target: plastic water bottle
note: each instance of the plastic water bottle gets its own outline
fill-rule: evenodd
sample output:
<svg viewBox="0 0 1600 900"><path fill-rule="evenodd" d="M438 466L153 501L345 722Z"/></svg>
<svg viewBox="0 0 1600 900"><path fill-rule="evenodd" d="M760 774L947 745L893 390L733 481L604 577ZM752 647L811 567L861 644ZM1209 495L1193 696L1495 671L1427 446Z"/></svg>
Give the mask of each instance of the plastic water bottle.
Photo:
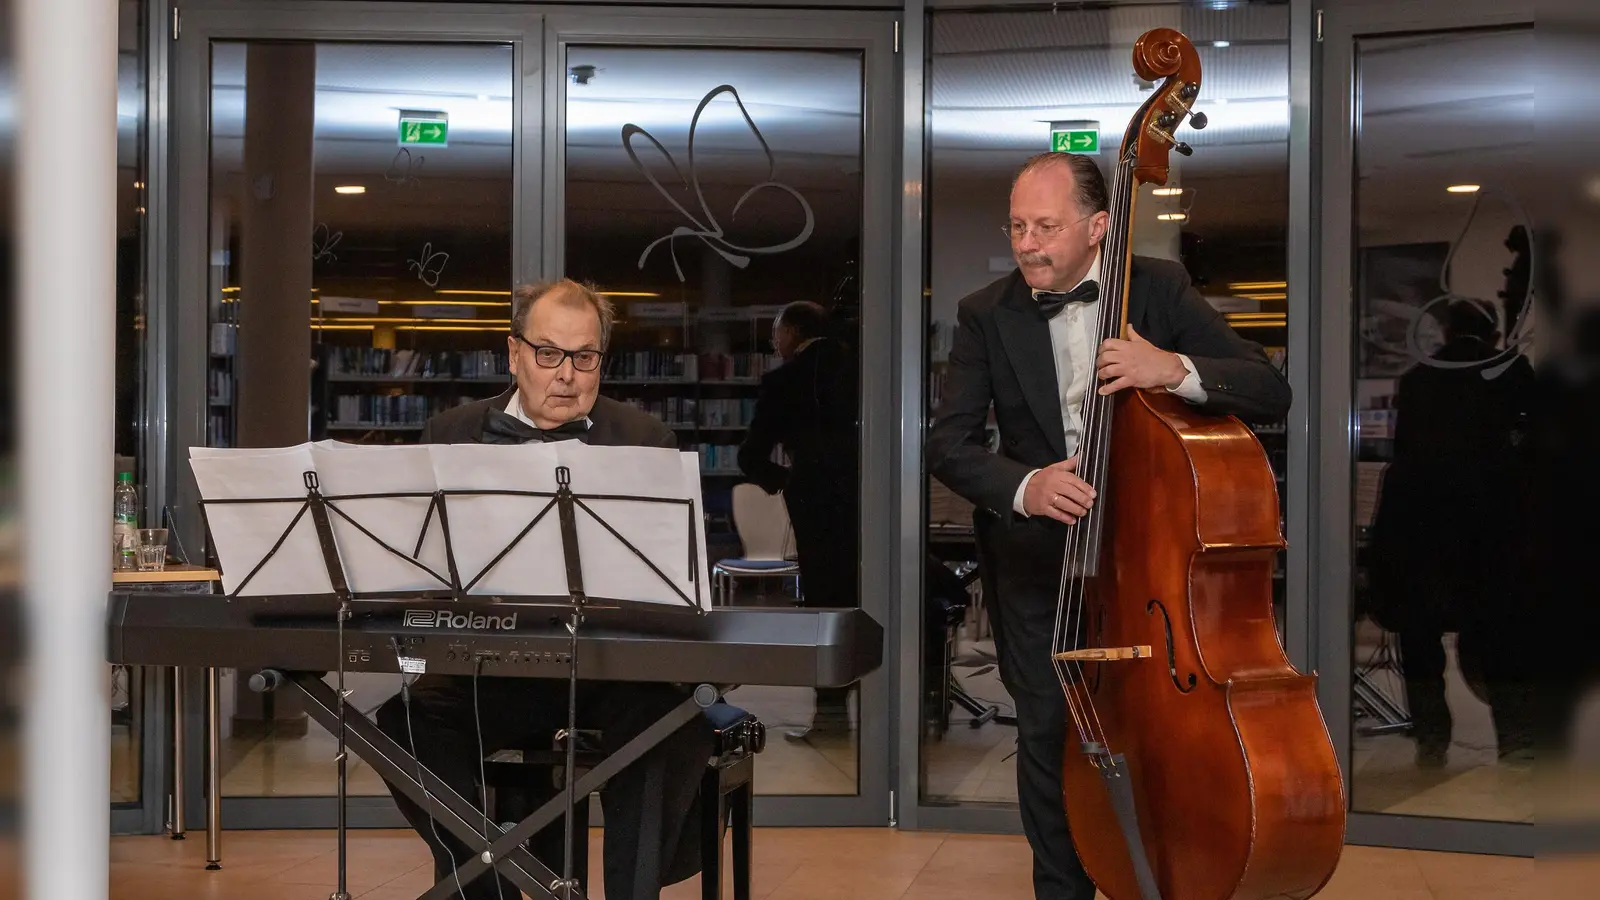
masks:
<svg viewBox="0 0 1600 900"><path fill-rule="evenodd" d="M132 473L123 472L118 474L114 495L113 539L114 556L113 569L130 570L135 569L135 540L138 518L138 495L132 479Z"/></svg>

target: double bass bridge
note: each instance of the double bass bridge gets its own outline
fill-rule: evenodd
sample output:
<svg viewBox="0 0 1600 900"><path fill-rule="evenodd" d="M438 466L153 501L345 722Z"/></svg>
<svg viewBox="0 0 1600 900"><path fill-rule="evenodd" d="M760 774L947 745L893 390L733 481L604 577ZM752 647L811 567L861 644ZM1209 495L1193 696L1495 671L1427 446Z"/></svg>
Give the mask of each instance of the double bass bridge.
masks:
<svg viewBox="0 0 1600 900"><path fill-rule="evenodd" d="M1148 645L1135 645L1137 646L1110 648L1092 648L1069 651L1053 654L1052 658L1057 661L1080 662L1102 662L1148 658L1152 657L1152 648Z"/></svg>

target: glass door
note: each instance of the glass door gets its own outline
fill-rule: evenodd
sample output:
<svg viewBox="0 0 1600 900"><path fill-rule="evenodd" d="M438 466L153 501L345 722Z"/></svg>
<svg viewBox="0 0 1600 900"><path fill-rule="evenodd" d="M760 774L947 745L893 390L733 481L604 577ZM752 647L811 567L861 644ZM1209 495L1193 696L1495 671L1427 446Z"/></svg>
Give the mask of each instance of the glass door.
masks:
<svg viewBox="0 0 1600 900"><path fill-rule="evenodd" d="M656 414L675 429L679 448L699 450L710 560L728 572L721 604L863 608L884 627L890 623L889 558L862 549L888 546L892 403L887 362L891 343L890 239L894 197L894 24L889 16L820 15L801 20L744 9L734 21L723 10L654 17L550 16L547 55L560 80L551 89L547 270L597 285L618 307L603 393ZM847 690L741 686L727 699L762 719L770 738L755 764L756 821L777 824L882 824L888 820L888 656L883 667Z"/></svg>
<svg viewBox="0 0 1600 900"><path fill-rule="evenodd" d="M181 529L200 534L187 446L274 446L320 439L413 443L431 412L505 389L505 328L513 285L564 274L597 285L619 311L603 392L661 416L702 459L712 562L773 554L734 519L750 503L745 525L779 522L774 578L733 578L727 602L860 606L882 626L891 621L890 561L861 548L889 545L891 379L869 377L869 361L889 359L894 109L894 19L886 14L794 18L758 11L676 10L642 17L619 10L548 18L516 7L429 10L381 20L332 5L291 14L265 7L186 11L175 59L175 151L187 164L177 186L174 345L194 349L173 362L175 422L169 466ZM767 723L770 739L756 766L757 823L876 825L888 821L888 663L856 685L836 691L738 689L730 699ZM333 826L333 740L283 696L268 704L245 687L250 672L228 672L221 693L223 823L228 828ZM795 414L766 402L763 378L787 358L828 358L810 383L828 399L810 432L752 436L758 418L780 424ZM404 825L376 774L358 763L350 772L352 826ZM205 717L193 707L187 717L192 822L205 813L200 791ZM799 474L779 495L757 485L775 469L801 470L825 448L825 478ZM369 711L397 690L394 678L359 678L352 701Z"/></svg>
<svg viewBox="0 0 1600 900"><path fill-rule="evenodd" d="M1532 25L1496 11L1475 17L1468 6L1436 21L1413 14L1329 12L1326 30L1324 215L1322 338L1320 609L1323 617L1323 702L1345 762L1353 839L1437 849L1532 854L1535 693L1551 690L1532 669L1539 655L1528 614L1539 579L1527 567L1533 529L1527 509L1534 382L1530 265L1543 248L1527 212L1532 201L1535 54ZM1505 140L1484 140L1483 123L1492 121Z"/></svg>
<svg viewBox="0 0 1600 900"><path fill-rule="evenodd" d="M357 443L415 443L427 416L465 401L496 395L508 385L505 340L512 286L538 271L539 223L524 212L538 207L541 87L535 76L542 48L539 17L516 12L493 16L423 14L388 20L381 38L352 16L325 9L314 15L196 13L185 18L177 59L179 157L209 161L184 167L180 192L179 326L193 351L178 361L184 427L174 436L180 511L194 511L186 447L269 447L325 438ZM222 670L217 713L222 820L226 828L333 826L336 738L308 717L295 694L250 691L249 671ZM371 766L354 758L348 779L352 825L402 825L386 787ZM369 715L400 688L397 675L348 674L349 701ZM200 803L204 714L191 705L190 796Z"/></svg>

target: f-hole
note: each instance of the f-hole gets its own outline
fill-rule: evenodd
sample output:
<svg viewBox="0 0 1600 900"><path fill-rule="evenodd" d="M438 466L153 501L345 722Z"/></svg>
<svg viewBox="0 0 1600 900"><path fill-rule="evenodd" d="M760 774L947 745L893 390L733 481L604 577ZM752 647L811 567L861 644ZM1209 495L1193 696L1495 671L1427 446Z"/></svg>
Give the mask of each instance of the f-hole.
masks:
<svg viewBox="0 0 1600 900"><path fill-rule="evenodd" d="M1105 633L1105 607L1097 604L1094 608L1092 627L1093 631L1092 642L1084 646L1102 646ZM1102 670L1102 664L1093 664L1093 680L1089 687L1090 695L1096 695L1101 682Z"/></svg>
<svg viewBox="0 0 1600 900"><path fill-rule="evenodd" d="M1159 608L1163 618L1169 668L1169 675L1174 685L1180 693L1186 694L1192 691L1197 683L1197 676L1192 672L1187 674L1186 683L1180 682L1176 669L1174 640L1169 615L1163 604L1157 599L1151 599L1147 605L1147 614L1153 614L1154 610Z"/></svg>

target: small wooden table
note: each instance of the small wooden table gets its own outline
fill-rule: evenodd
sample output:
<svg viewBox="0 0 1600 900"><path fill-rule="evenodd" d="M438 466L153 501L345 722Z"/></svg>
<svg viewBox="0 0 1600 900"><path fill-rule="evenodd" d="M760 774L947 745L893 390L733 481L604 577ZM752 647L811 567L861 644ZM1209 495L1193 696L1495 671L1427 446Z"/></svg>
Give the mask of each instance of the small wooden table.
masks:
<svg viewBox="0 0 1600 900"><path fill-rule="evenodd" d="M161 584L195 582L214 582L220 580L220 572L212 568L183 564L167 565L162 571L117 570L112 573L113 585L136 584Z"/></svg>
<svg viewBox="0 0 1600 900"><path fill-rule="evenodd" d="M207 869L220 869L220 683L218 669L206 667L207 741ZM171 590L173 585L190 585L176 590L193 590L199 595L210 595L214 584L220 581L220 572L208 567L184 564L171 564L158 571L113 570L112 585L129 587L158 586ZM172 683L173 747L172 813L171 829L174 840L185 838L185 782L184 773L186 758L183 736L184 690L181 670L174 668Z"/></svg>

